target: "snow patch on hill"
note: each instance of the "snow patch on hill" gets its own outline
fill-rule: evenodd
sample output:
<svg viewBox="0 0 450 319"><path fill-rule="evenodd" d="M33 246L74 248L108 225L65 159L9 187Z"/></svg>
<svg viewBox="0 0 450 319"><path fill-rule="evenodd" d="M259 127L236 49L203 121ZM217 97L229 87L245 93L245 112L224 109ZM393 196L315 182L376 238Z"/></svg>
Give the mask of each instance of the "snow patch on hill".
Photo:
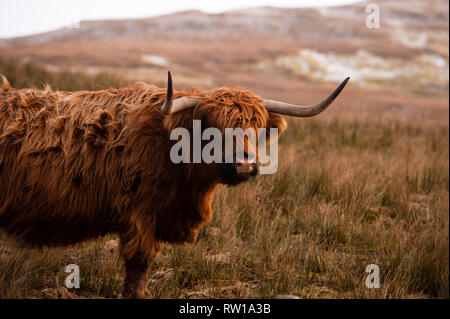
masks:
<svg viewBox="0 0 450 319"><path fill-rule="evenodd" d="M363 50L356 51L356 54L348 55L343 55L332 53L323 53L308 49L301 49L298 53L298 55L281 57L277 59L276 64L289 69L298 74L318 80L329 82L339 82L343 79L348 76L352 77L352 82L362 86L368 86L375 83L381 84L387 82L399 81L403 83L420 81L421 85L442 89L448 89L449 81L449 60L435 54L423 54L415 56L411 59L406 60L392 57L386 58L374 55Z"/></svg>

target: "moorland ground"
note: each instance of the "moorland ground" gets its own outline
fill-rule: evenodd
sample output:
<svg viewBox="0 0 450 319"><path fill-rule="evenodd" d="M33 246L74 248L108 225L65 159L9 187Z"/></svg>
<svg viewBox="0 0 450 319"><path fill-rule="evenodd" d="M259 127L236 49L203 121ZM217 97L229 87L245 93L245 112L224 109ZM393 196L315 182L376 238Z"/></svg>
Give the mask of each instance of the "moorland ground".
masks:
<svg viewBox="0 0 450 319"><path fill-rule="evenodd" d="M77 29L64 29L28 37L0 40L0 70L15 88L51 86L55 90L92 90L130 85L140 80L165 88L168 68L172 73L176 90L227 86L242 86L263 97L304 105L314 103L325 96L348 75L352 76L350 83L331 107L317 117L305 119L288 119L288 128L279 143L279 168L277 174L262 176L235 188L221 187L214 197L212 221L201 229L196 245L165 246L151 265L149 288L155 298L210 298L214 297L271 298L282 293L307 298L449 298L449 186L448 21L449 3L444 0L378 0L381 12L380 28L365 28L367 2L332 8L289 9L264 7L214 14L192 11L145 19L82 21ZM118 241L114 234L72 247L40 250L23 248L20 243L0 233L0 298L113 298L120 295L124 272L118 253ZM81 266L81 288L74 290L65 290L66 266L71 263ZM380 268L381 286L377 289L366 289L366 267L376 263Z"/></svg>
<svg viewBox="0 0 450 319"><path fill-rule="evenodd" d="M378 92L361 104L365 91L350 87L327 113L312 119L289 119L287 130L280 140L278 173L262 176L236 187L221 187L214 197L212 221L202 228L196 245L176 246L165 245L151 266L149 288L155 298L271 298L282 293L307 298L408 298L449 297L449 145L448 104L442 96L428 97ZM0 298L112 298L120 296L124 270L118 255L118 240L114 234L67 248L43 249L28 249L1 233L0 242ZM75 90L127 85L128 81L115 74L91 75L66 71L54 72L32 63L20 64L1 60L0 72L6 75L14 87L40 87L47 82L56 89ZM65 288L66 266L73 263L79 265L81 273L81 288L69 291ZM366 267L370 263L380 267L381 287L377 289L366 289Z"/></svg>

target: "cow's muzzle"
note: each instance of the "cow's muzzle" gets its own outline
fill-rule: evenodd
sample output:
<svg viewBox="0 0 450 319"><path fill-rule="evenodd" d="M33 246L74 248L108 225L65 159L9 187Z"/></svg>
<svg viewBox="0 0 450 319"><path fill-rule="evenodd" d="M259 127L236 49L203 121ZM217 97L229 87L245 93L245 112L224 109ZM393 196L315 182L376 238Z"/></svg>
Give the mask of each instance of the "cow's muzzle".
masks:
<svg viewBox="0 0 450 319"><path fill-rule="evenodd" d="M246 158L244 160L236 163L229 163L223 164L223 171L224 183L230 185L236 185L242 182L246 181L252 177L254 177L259 173L258 165L255 161L251 161Z"/></svg>
<svg viewBox="0 0 450 319"><path fill-rule="evenodd" d="M245 162L243 163L238 163L234 164L236 171L238 175L248 175L249 177L253 177L257 175L258 173L258 165L255 163L251 163Z"/></svg>

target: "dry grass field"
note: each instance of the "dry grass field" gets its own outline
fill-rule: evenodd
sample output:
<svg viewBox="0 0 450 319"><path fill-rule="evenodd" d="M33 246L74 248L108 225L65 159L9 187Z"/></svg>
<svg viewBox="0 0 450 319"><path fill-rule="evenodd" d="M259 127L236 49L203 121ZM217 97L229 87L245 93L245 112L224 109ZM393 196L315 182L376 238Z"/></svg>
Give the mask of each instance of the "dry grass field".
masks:
<svg viewBox="0 0 450 319"><path fill-rule="evenodd" d="M248 183L232 188L222 187L215 195L212 221L202 229L196 245L180 246L165 246L152 264L149 287L155 298L272 298L281 293L305 298L449 298L449 156L448 92L435 96L414 95L408 92L397 93L387 90L376 93L350 87L328 113L313 119L289 119L287 130L280 140L279 150L280 160L278 173L268 176L260 176ZM114 234L69 248L43 249L29 249L0 233L0 298L115 298L120 296L124 270L118 256L118 241ZM120 76L108 74L91 75L66 71L54 72L35 64L18 64L0 60L0 72L9 78L14 87L41 87L44 82L64 91L126 85ZM80 265L82 287L68 291L65 287L65 266L72 263ZM365 285L366 266L370 264L377 264L380 268L381 288L368 290ZM319 88L307 95L311 100L329 89ZM378 103L379 108L372 109L373 103Z"/></svg>
<svg viewBox="0 0 450 319"><path fill-rule="evenodd" d="M449 23L449 5L447 0L378 0L381 10L381 28L372 30L364 26L366 2L332 8L287 9L264 7L213 14L191 11L146 19L81 21L79 29L63 29L34 36L0 40L0 70L15 88L51 86L55 90L92 90L130 85L137 81L145 81L164 88L168 68L172 73L176 90L225 86L242 86L263 97L299 104L312 104L325 96L348 75L353 78L335 103L320 116L307 119L288 119L288 128L279 141L279 171L232 188L222 187L214 196L212 221L202 228L196 245L178 246L165 245L153 263L148 285L155 298L273 298L278 295L293 295L302 298L449 298ZM118 255L118 240L114 234L69 248L29 249L0 232L0 298L118 298L121 293L124 269ZM80 289L65 289L66 266L72 263L79 265L81 273ZM381 288L366 289L366 267L369 263L380 266Z"/></svg>

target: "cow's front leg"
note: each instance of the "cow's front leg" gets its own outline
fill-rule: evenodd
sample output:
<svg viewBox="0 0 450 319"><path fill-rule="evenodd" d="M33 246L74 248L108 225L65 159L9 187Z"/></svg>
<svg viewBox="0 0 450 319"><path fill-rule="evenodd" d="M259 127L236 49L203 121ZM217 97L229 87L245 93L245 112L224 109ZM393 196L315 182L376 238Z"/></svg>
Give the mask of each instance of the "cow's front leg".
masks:
<svg viewBox="0 0 450 319"><path fill-rule="evenodd" d="M151 262L155 258L160 246L158 242L150 238L139 238L145 241L145 243L137 246L135 246L136 238L126 238L129 236L121 236L121 254L124 261L126 274L124 282L123 297L126 298L151 298L151 295L147 287L149 267Z"/></svg>
<svg viewBox="0 0 450 319"><path fill-rule="evenodd" d="M124 298L151 298L151 295L147 287L148 275L148 269L151 261L151 257L146 254L138 253L129 259L125 261L126 276L124 283L124 290L123 294Z"/></svg>

